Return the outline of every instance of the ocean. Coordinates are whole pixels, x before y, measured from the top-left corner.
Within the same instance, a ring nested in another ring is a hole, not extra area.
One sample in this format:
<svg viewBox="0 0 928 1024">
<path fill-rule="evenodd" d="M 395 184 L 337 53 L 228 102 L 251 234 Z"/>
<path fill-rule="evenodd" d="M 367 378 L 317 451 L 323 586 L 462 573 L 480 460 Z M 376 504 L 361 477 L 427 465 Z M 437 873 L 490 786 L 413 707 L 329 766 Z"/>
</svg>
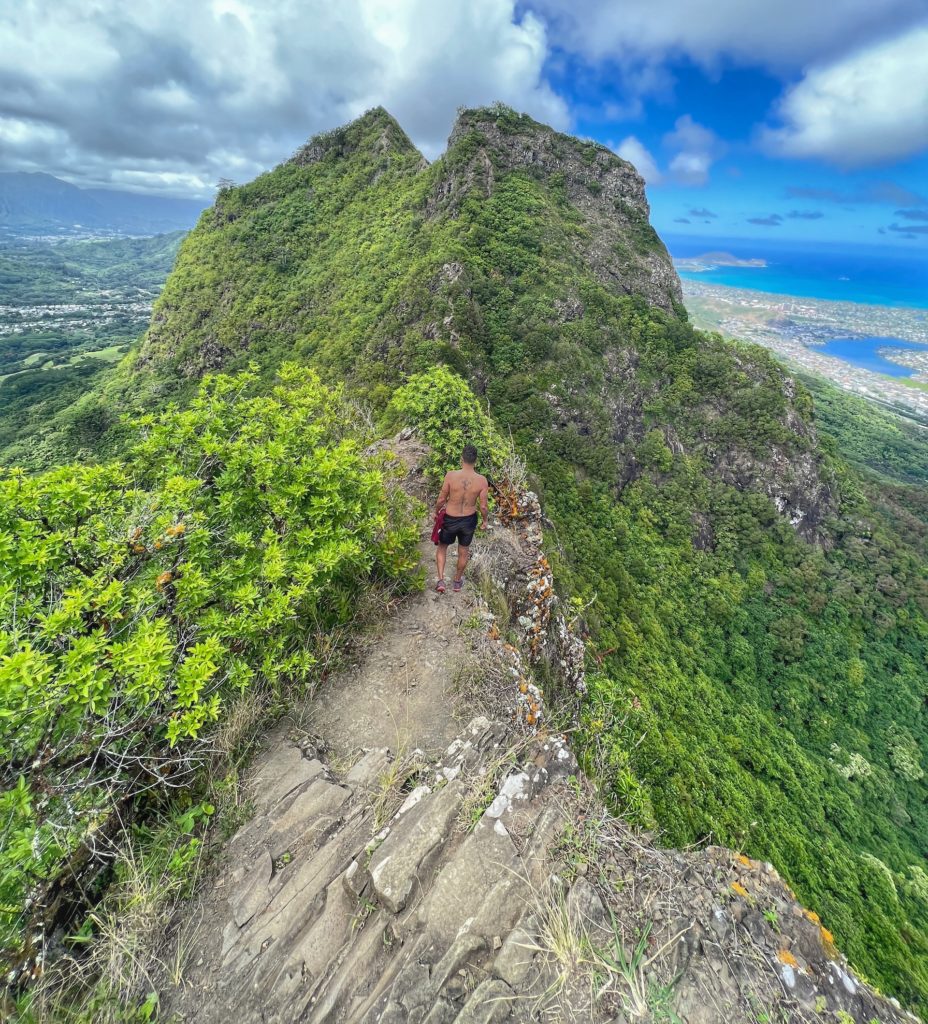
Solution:
<svg viewBox="0 0 928 1024">
<path fill-rule="evenodd" d="M 893 338 L 868 337 L 866 338 L 836 338 L 821 346 L 815 346 L 814 350 L 839 358 L 848 363 L 873 372 L 899 378 L 909 378 L 914 376 L 915 372 L 913 368 L 890 361 L 879 353 L 882 348 L 900 349 L 924 353 L 928 351 L 928 346 Z"/>
<path fill-rule="evenodd" d="M 674 258 L 692 258 L 708 252 L 727 252 L 737 257 L 766 259 L 768 265 L 762 268 L 721 266 L 704 272 L 680 271 L 681 277 L 713 284 L 794 296 L 896 307 L 928 308 L 928 253 L 923 246 L 907 251 L 892 247 L 819 244 L 815 246 L 761 239 L 755 240 L 671 236 L 667 238 L 668 248 Z"/>
</svg>

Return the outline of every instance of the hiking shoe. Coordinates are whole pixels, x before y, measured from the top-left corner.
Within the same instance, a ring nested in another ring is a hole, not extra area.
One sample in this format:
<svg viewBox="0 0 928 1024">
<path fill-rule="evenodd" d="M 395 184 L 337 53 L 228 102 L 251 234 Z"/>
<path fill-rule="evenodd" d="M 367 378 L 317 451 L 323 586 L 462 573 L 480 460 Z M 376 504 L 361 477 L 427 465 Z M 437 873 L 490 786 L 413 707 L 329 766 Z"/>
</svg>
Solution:
<svg viewBox="0 0 928 1024">
<path fill-rule="evenodd" d="M 445 593 L 446 589 L 446 584 L 444 579 L 438 579 L 435 590 L 440 594 Z"/>
<path fill-rule="evenodd" d="M 463 586 L 463 579 L 459 580 L 453 580 L 453 592 L 458 593 L 462 590 Z"/>
</svg>

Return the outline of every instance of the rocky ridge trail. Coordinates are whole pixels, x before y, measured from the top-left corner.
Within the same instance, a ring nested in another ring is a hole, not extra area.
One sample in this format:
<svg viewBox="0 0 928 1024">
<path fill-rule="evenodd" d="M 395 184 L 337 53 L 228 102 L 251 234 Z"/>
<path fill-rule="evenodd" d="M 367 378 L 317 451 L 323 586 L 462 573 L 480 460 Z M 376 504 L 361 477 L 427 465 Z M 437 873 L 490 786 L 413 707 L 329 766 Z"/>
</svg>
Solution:
<svg viewBox="0 0 928 1024">
<path fill-rule="evenodd" d="M 664 850 L 607 813 L 573 758 L 565 737 L 545 729 L 547 714 L 536 677 L 559 689 L 560 699 L 583 690 L 583 645 L 561 613 L 541 545 L 541 511 L 533 494 L 511 495 L 494 532 L 478 539 L 467 588 L 459 595 L 424 592 L 405 601 L 386 623 L 378 642 L 315 699 L 306 729 L 277 728 L 256 761 L 250 787 L 256 814 L 228 843 L 216 874 L 173 931 L 175 981 L 160 987 L 162 1019 L 189 1022 L 353 1024 L 488 1024 L 492 1022 L 745 1021 L 899 1021 L 910 1018 L 855 979 L 815 915 L 803 910 L 772 867 L 717 847 L 686 851 Z M 421 493 L 423 447 L 403 435 L 393 446 L 408 468 L 406 486 Z M 423 558 L 429 569 L 432 545 L 423 540 Z"/>
</svg>

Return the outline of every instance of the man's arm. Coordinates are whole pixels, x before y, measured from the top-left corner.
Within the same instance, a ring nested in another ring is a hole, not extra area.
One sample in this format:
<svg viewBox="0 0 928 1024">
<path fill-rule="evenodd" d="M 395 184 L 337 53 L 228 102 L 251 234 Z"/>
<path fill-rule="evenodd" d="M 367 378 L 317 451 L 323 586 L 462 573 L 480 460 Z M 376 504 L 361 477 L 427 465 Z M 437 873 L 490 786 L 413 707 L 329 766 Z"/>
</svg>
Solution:
<svg viewBox="0 0 928 1024">
<path fill-rule="evenodd" d="M 446 474 L 440 491 L 436 503 L 435 509 L 436 513 L 446 504 L 450 493 L 450 474 Z"/>
<path fill-rule="evenodd" d="M 486 529 L 489 521 L 488 496 L 488 483 L 485 479 L 479 495 L 480 506 L 482 518 L 482 529 Z"/>
</svg>

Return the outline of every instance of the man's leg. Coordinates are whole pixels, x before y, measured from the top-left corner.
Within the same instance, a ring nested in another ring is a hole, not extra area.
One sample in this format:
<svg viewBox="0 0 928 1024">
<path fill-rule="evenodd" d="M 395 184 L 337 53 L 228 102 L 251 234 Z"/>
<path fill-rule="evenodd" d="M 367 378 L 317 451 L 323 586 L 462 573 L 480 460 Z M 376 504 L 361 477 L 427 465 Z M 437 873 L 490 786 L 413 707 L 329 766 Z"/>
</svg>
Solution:
<svg viewBox="0 0 928 1024">
<path fill-rule="evenodd" d="M 439 581 L 444 580 L 444 575 L 448 545 L 438 543 L 436 550 L 437 576 Z"/>
<path fill-rule="evenodd" d="M 456 570 L 455 581 L 459 581 L 463 578 L 464 572 L 470 558 L 470 547 L 459 543 L 458 548 L 458 554 Z"/>
</svg>

